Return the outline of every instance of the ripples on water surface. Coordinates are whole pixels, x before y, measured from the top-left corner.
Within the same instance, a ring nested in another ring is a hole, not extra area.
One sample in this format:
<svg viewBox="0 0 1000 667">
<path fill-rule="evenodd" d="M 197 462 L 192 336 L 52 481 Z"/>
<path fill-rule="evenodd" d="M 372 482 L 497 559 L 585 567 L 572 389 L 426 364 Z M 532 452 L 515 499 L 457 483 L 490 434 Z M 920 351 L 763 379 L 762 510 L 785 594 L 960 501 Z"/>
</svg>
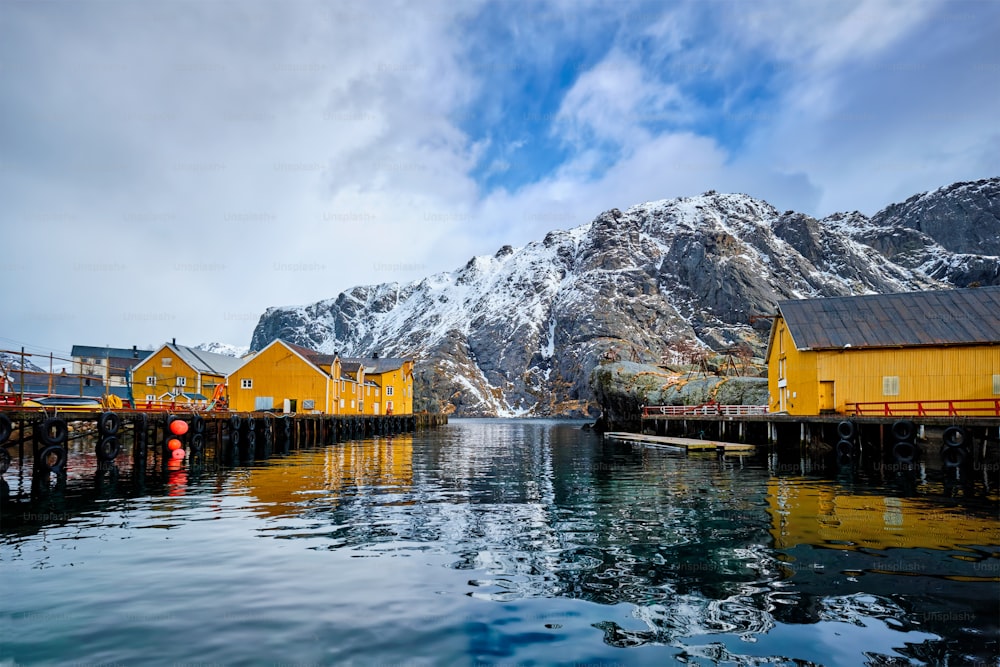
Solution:
<svg viewBox="0 0 1000 667">
<path fill-rule="evenodd" d="M 4 505 L 0 557 L 4 606 L 0 664 L 459 664 L 694 664 L 799 665 L 996 664 L 1000 589 L 1000 531 L 995 487 L 977 481 L 953 492 L 931 477 L 877 480 L 856 472 L 778 473 L 797 466 L 761 458 L 687 457 L 608 442 L 572 424 L 548 421 L 456 420 L 446 427 L 410 435 L 339 444 L 236 469 L 186 469 L 142 481 L 131 479 L 124 461 L 120 477 L 97 483 L 83 451 L 71 456 L 69 482 L 28 504 L 29 486 L 16 466 L 5 474 L 11 499 Z"/>
</svg>

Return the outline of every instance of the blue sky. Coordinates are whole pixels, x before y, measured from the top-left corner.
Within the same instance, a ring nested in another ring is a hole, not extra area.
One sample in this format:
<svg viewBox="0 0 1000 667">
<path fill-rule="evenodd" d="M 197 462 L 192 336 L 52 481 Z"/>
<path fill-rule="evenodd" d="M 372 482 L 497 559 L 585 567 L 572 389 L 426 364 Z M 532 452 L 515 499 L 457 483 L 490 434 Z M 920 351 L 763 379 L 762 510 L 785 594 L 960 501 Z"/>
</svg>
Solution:
<svg viewBox="0 0 1000 667">
<path fill-rule="evenodd" d="M 610 208 L 715 190 L 749 193 L 778 207 L 821 216 L 845 209 L 873 213 L 888 204 L 947 183 L 1000 175 L 1000 47 L 996 39 L 1000 4 L 989 0 L 685 2 L 341 2 L 249 0 L 245 2 L 11 0 L 0 5 L 0 212 L 9 259 L 1 269 L 8 285 L 0 347 L 67 352 L 73 343 L 124 347 L 212 341 L 246 344 L 264 308 L 332 298 L 352 285 L 411 280 L 463 265 L 471 256 L 542 238 L 549 229 L 576 227 Z"/>
</svg>

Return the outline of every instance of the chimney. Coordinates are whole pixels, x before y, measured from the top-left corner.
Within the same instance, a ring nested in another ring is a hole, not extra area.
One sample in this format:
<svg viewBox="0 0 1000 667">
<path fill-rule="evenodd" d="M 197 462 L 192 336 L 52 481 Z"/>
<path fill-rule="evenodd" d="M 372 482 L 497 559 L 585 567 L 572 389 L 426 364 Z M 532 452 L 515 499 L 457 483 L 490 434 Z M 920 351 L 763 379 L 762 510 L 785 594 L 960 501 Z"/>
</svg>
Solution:
<svg viewBox="0 0 1000 667">
<path fill-rule="evenodd" d="M 379 359 L 379 354 L 378 352 L 374 352 L 372 358 L 375 359 Z"/>
<path fill-rule="evenodd" d="M 133 358 L 138 358 L 137 346 L 135 345 L 134 344 L 132 350 Z"/>
<path fill-rule="evenodd" d="M 176 346 L 176 338 L 173 338 L 172 341 L 172 345 Z"/>
</svg>

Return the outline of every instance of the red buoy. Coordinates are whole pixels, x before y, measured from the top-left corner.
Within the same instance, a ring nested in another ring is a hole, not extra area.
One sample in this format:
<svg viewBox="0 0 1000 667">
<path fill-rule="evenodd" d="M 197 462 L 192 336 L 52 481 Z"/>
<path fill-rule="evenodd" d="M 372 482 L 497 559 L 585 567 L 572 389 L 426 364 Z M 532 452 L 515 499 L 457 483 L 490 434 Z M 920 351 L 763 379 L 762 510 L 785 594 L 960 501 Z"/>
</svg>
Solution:
<svg viewBox="0 0 1000 667">
<path fill-rule="evenodd" d="M 179 419 L 175 419 L 170 423 L 169 428 L 170 432 L 175 435 L 184 435 L 188 430 L 188 425 L 186 421 Z"/>
<path fill-rule="evenodd" d="M 175 438 L 171 438 L 167 443 L 168 449 L 172 451 L 177 451 L 182 448 L 182 444 L 180 440 Z"/>
</svg>

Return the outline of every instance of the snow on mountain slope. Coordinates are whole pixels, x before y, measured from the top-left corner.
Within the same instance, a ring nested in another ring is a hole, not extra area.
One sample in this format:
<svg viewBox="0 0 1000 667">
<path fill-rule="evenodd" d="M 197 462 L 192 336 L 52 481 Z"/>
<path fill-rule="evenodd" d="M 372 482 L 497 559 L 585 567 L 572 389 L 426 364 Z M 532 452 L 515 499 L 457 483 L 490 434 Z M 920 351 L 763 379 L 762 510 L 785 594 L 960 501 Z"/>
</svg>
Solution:
<svg viewBox="0 0 1000 667">
<path fill-rule="evenodd" d="M 239 358 L 246 354 L 249 350 L 249 346 L 239 346 L 227 343 L 211 342 L 206 343 L 201 343 L 193 348 L 196 349 L 228 356 Z"/>
<path fill-rule="evenodd" d="M 780 299 L 943 288 L 1000 266 L 997 257 L 956 254 L 931 237 L 884 215 L 876 221 L 857 213 L 836 215 L 820 220 L 792 212 L 780 213 L 769 204 L 745 195 L 708 193 L 695 197 L 665 200 L 605 212 L 577 229 L 555 231 L 519 249 L 505 246 L 491 256 L 474 257 L 464 267 L 412 282 L 353 287 L 334 298 L 303 306 L 268 308 L 254 331 L 250 349 L 257 350 L 276 338 L 344 356 L 415 356 L 417 409 L 446 410 L 468 415 L 588 414 L 596 409 L 587 383 L 590 370 L 611 351 L 621 358 L 655 363 L 682 341 L 692 340 L 719 350 L 743 339 L 761 351 L 767 330 L 750 327 L 750 315 L 770 313 Z M 952 188 L 951 192 L 971 201 L 966 190 Z M 948 208 L 937 199 L 934 211 Z"/>
</svg>

